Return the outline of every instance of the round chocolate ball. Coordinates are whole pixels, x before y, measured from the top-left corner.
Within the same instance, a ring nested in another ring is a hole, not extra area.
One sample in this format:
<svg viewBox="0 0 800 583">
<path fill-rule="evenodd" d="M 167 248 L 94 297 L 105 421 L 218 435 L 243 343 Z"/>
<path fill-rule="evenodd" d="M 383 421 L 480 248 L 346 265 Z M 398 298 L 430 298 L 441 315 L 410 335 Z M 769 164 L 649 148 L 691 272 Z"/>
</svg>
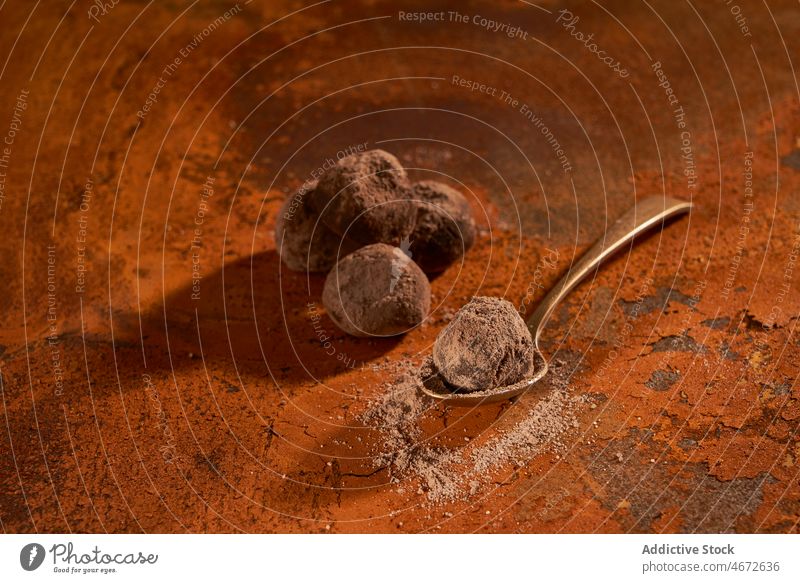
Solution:
<svg viewBox="0 0 800 583">
<path fill-rule="evenodd" d="M 534 346 L 531 334 L 522 318 L 510 302 L 500 298 L 486 297 L 475 297 L 460 309 L 449 324 L 437 336 L 433 350 L 434 363 L 441 377 L 450 385 L 466 391 L 480 391 L 514 384 L 532 375 L 534 370 Z"/>
<path fill-rule="evenodd" d="M 384 243 L 398 245 L 411 234 L 414 226 L 416 207 L 409 198 L 409 185 L 405 170 L 394 156 L 382 150 L 373 150 L 348 156 L 340 160 L 323 174 L 310 200 L 313 208 L 322 215 L 322 220 L 337 233 L 348 236 L 362 244 Z"/>
<path fill-rule="evenodd" d="M 413 258 L 426 273 L 435 273 L 443 271 L 452 263 L 458 260 L 474 244 L 476 229 L 469 203 L 461 193 L 445 184 L 433 181 L 421 181 L 412 186 L 412 196 L 417 207 L 416 225 L 410 237 L 410 248 Z"/>
<path fill-rule="evenodd" d="M 322 300 L 327 312 L 339 328 L 353 336 L 392 336 L 402 334 L 419 325 L 429 313 L 431 298 L 430 285 L 428 279 L 418 266 L 399 248 L 384 244 L 374 244 L 363 247 L 340 260 L 328 274 L 323 291 Z"/>
<path fill-rule="evenodd" d="M 337 260 L 358 248 L 355 242 L 332 231 L 328 226 L 318 219 L 316 213 L 310 208 L 309 199 L 316 186 L 315 182 L 303 186 L 292 196 L 287 198 L 279 212 L 275 229 L 275 240 L 282 260 L 289 269 L 297 271 L 327 273 L 335 264 Z"/>
</svg>

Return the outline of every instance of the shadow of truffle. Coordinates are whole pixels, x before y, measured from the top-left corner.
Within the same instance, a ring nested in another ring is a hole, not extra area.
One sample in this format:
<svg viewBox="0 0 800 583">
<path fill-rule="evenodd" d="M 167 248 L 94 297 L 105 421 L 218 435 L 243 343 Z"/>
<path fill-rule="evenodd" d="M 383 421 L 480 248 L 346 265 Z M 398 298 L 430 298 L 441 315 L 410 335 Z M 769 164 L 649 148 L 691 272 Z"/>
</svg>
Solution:
<svg viewBox="0 0 800 583">
<path fill-rule="evenodd" d="M 173 367 L 202 366 L 200 358 L 215 367 L 233 367 L 237 371 L 269 376 L 276 382 L 324 379 L 363 365 L 389 351 L 399 340 L 395 338 L 355 338 L 338 329 L 322 307 L 321 296 L 325 275 L 308 275 L 288 270 L 280 261 L 276 251 L 271 250 L 234 261 L 201 280 L 198 286 L 186 285 L 168 294 L 166 301 L 141 314 L 141 340 L 147 357 L 148 367 Z M 139 341 L 139 315 L 134 313 L 123 316 L 121 326 L 124 333 Z"/>
</svg>

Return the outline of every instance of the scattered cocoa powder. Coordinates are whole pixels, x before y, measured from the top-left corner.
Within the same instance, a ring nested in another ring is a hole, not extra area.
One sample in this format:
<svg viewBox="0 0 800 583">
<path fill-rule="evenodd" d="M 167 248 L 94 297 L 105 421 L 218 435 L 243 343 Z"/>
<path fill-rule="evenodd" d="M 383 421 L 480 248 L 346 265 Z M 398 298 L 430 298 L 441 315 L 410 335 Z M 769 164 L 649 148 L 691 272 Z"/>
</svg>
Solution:
<svg viewBox="0 0 800 583">
<path fill-rule="evenodd" d="M 455 499 L 461 489 L 457 473 L 451 468 L 460 458 L 457 451 L 428 446 L 423 442 L 419 419 L 425 411 L 433 406 L 434 402 L 419 391 L 420 381 L 419 371 L 409 368 L 388 385 L 384 395 L 371 403 L 361 418 L 365 424 L 380 431 L 382 437 L 381 444 L 375 454 L 374 462 L 376 467 L 388 466 L 393 484 L 409 478 L 419 480 L 421 490 L 427 492 L 429 500 L 441 502 Z"/>
<path fill-rule="evenodd" d="M 410 457 L 410 452 L 421 433 L 417 419 L 432 402 L 418 390 L 418 376 L 415 370 L 405 370 L 392 383 L 388 384 L 386 393 L 371 403 L 361 419 L 367 425 L 382 431 L 383 443 L 381 450 L 377 452 L 376 465 L 394 464 L 407 468 L 406 460 Z"/>
<path fill-rule="evenodd" d="M 530 405 L 521 400 L 517 406 L 522 408 L 522 419 L 517 421 L 509 429 L 498 429 L 497 434 L 485 440 L 477 439 L 465 446 L 457 448 L 434 447 L 426 444 L 418 420 L 436 403 L 419 391 L 421 380 L 420 370 L 409 367 L 392 382 L 387 385 L 385 394 L 371 403 L 361 418 L 366 425 L 380 431 L 382 439 L 375 454 L 375 467 L 388 467 L 393 484 L 415 480 L 431 504 L 440 504 L 475 495 L 498 472 L 510 465 L 524 465 L 536 456 L 548 451 L 564 451 L 563 437 L 578 424 L 576 414 L 583 398 L 571 394 L 565 363 L 552 363 L 548 376 L 539 385 L 545 396 Z"/>
<path fill-rule="evenodd" d="M 561 438 L 569 429 L 579 426 L 575 414 L 577 405 L 583 399 L 569 395 L 568 382 L 558 372 L 558 367 L 551 369 L 550 388 L 544 397 L 529 408 L 524 418 L 508 430 L 501 430 L 500 434 L 471 452 L 472 472 L 477 475 L 491 473 L 506 464 L 524 465 L 533 457 L 547 449 L 560 450 L 564 447 Z"/>
</svg>

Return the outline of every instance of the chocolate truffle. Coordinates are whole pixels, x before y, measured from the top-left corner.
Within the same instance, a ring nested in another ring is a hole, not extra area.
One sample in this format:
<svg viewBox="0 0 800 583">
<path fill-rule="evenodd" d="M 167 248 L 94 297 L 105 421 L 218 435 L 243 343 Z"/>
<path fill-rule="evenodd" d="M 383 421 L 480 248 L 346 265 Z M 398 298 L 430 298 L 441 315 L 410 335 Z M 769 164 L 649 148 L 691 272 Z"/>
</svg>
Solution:
<svg viewBox="0 0 800 583">
<path fill-rule="evenodd" d="M 335 233 L 320 220 L 310 208 L 309 199 L 316 186 L 315 182 L 305 185 L 285 201 L 278 215 L 275 231 L 276 246 L 278 247 L 281 259 L 288 268 L 296 271 L 317 272 L 327 273 L 335 264 L 337 259 L 346 255 L 358 248 L 356 243 Z"/>
<path fill-rule="evenodd" d="M 364 247 L 341 259 L 329 273 L 324 286 L 322 300 L 328 314 L 343 331 L 355 336 L 391 336 L 401 334 L 419 325 L 428 314 L 430 307 L 430 285 L 426 276 L 416 264 L 399 248 L 384 244 L 372 244 Z"/>
<path fill-rule="evenodd" d="M 348 156 L 340 160 L 324 173 L 310 199 L 311 205 L 329 227 L 341 235 L 345 234 L 361 244 L 384 243 L 398 245 L 412 233 L 417 208 L 409 198 L 410 191 L 406 173 L 396 158 L 383 150 L 373 150 Z"/>
<path fill-rule="evenodd" d="M 433 361 L 441 377 L 452 386 L 467 391 L 480 391 L 514 384 L 532 375 L 534 368 L 534 344 L 526 324 L 510 302 L 503 299 L 490 297 L 475 297 L 460 309 L 446 328 L 439 333 L 433 347 Z"/>
<path fill-rule="evenodd" d="M 452 263 L 462 257 L 465 251 L 473 245 L 475 238 L 475 225 L 469 204 L 461 193 L 445 184 L 433 181 L 421 181 L 412 186 L 412 196 L 417 207 L 416 225 L 410 239 L 411 243 L 410 248 L 414 261 L 427 273 L 436 273 L 444 270 Z"/>
</svg>

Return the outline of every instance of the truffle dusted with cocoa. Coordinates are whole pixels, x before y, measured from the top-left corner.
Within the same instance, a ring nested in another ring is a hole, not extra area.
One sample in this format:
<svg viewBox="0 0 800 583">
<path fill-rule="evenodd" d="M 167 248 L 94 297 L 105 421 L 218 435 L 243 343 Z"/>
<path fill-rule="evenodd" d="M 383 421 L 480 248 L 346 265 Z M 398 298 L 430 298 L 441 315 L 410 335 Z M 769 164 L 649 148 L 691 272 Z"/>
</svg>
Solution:
<svg viewBox="0 0 800 583">
<path fill-rule="evenodd" d="M 501 298 L 475 297 L 460 309 L 449 324 L 437 336 L 433 350 L 434 363 L 441 377 L 450 385 L 466 391 L 480 391 L 517 383 L 532 375 L 534 370 L 534 346 L 531 334 L 523 320 L 511 303 Z"/>
<path fill-rule="evenodd" d="M 296 271 L 317 272 L 327 273 L 333 266 L 339 257 L 343 257 L 358 248 L 357 244 L 348 238 L 338 235 L 322 222 L 310 208 L 309 201 L 311 194 L 316 187 L 316 183 L 311 183 L 303 186 L 292 196 L 287 199 L 280 210 L 276 223 L 275 238 L 281 259 L 288 268 Z"/>
<path fill-rule="evenodd" d="M 362 248 L 340 260 L 330 272 L 325 283 L 322 299 L 328 314 L 343 331 L 355 336 L 391 336 L 404 333 L 419 325 L 429 313 L 431 298 L 430 285 L 427 278 L 420 268 L 399 248 L 384 244 L 374 244 Z"/>
<path fill-rule="evenodd" d="M 416 205 L 416 224 L 410 239 L 410 248 L 413 258 L 426 273 L 435 273 L 443 271 L 452 263 L 458 260 L 473 245 L 475 238 L 475 225 L 469 203 L 461 193 L 445 184 L 433 181 L 422 181 L 413 185 L 411 195 Z"/>
<path fill-rule="evenodd" d="M 340 160 L 322 176 L 310 199 L 312 207 L 329 227 L 339 234 L 345 234 L 362 244 L 384 243 L 398 245 L 409 237 L 414 227 L 416 207 L 410 199 L 409 185 L 405 171 L 394 156 L 382 150 L 371 150 L 363 153 L 350 155 Z"/>
</svg>

